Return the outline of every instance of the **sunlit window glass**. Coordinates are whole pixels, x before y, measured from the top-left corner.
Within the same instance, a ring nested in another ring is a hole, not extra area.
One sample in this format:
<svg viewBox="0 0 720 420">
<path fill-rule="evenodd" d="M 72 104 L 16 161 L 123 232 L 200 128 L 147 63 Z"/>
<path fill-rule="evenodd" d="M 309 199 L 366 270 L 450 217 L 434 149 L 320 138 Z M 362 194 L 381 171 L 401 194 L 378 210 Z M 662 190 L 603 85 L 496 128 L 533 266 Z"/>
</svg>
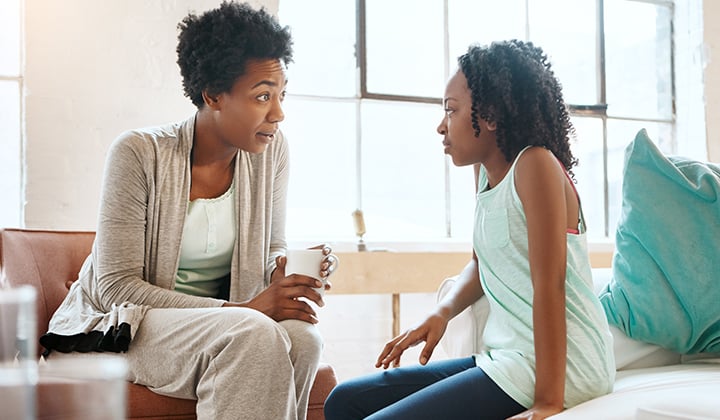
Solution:
<svg viewBox="0 0 720 420">
<path fill-rule="evenodd" d="M 437 97 L 441 94 L 444 86 L 443 43 L 443 2 L 439 0 L 367 0 L 367 88 L 369 92 L 386 94 Z"/>
<path fill-rule="evenodd" d="M 288 199 L 287 236 L 291 239 L 352 239 L 354 235 L 351 213 L 356 208 L 356 112 L 355 103 L 351 101 L 337 102 L 289 97 L 285 100 L 284 107 L 286 118 L 281 125 L 288 141 L 290 157 L 290 181 Z"/>
<path fill-rule="evenodd" d="M 566 102 L 572 104 L 598 104 L 598 94 L 596 34 L 597 23 L 596 0 L 542 0 L 544 1 L 529 1 L 529 18 L 530 40 L 542 47 L 549 57 L 555 73 L 563 85 L 563 91 Z M 573 16 L 562 20 L 562 24 L 558 24 L 558 11 L 562 11 L 564 16 Z"/>
<path fill-rule="evenodd" d="M 15 81 L 0 81 L 0 190 L 2 194 L 2 205 L 0 205 L 0 226 L 19 226 L 20 222 L 21 166 L 20 131 L 20 100 L 19 83 Z"/>
<path fill-rule="evenodd" d="M 606 61 L 608 114 L 612 116 L 659 119 L 670 119 L 672 115 L 671 13 L 669 7 L 634 1 L 606 0 Z"/>
<path fill-rule="evenodd" d="M 588 237 L 597 240 L 605 237 L 605 197 L 604 170 L 603 125 L 602 118 L 586 118 L 576 117 L 571 119 L 576 131 L 576 138 L 571 144 L 572 153 L 578 160 L 578 165 L 573 168 L 578 190 L 587 227 Z"/>
<path fill-rule="evenodd" d="M 444 158 L 441 136 L 434 130 L 442 117 L 441 109 L 436 105 L 416 104 L 405 104 L 400 102 L 364 101 L 362 107 L 362 143 L 363 205 L 369 232 L 368 239 L 396 240 L 439 239 L 445 237 L 445 193 Z"/>
<path fill-rule="evenodd" d="M 448 2 L 448 21 L 450 66 L 451 70 L 456 64 L 456 58 L 467 51 L 468 46 L 476 43 L 484 45 L 496 40 L 519 39 L 526 39 L 526 17 L 525 0 L 505 0 L 500 2 L 495 0 L 454 0 Z"/>
<path fill-rule="evenodd" d="M 288 92 L 306 95 L 351 97 L 355 96 L 356 90 L 355 27 L 356 21 L 355 1 L 320 0 L 303 0 L 301 1 L 281 1 L 278 14 L 281 24 L 290 26 L 294 41 L 294 62 L 290 64 L 288 71 Z"/>
<path fill-rule="evenodd" d="M 20 40 L 20 24 L 21 20 L 20 15 L 20 0 L 2 0 L 0 3 L 0 76 L 18 76 L 20 72 L 20 49 L 21 45 Z"/>
</svg>

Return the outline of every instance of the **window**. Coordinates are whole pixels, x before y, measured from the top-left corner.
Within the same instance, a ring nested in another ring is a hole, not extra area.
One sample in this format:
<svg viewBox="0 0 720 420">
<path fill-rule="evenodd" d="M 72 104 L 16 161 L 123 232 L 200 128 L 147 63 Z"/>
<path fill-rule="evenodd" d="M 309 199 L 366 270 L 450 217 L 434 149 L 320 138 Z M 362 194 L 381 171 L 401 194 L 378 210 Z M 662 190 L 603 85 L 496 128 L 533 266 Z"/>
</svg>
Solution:
<svg viewBox="0 0 720 420">
<path fill-rule="evenodd" d="M 435 130 L 442 117 L 441 99 L 448 76 L 469 44 L 514 38 L 531 40 L 546 50 L 562 86 L 578 136 L 572 150 L 581 163 L 575 170 L 591 241 L 611 240 L 619 216 L 623 150 L 639 129 L 644 127 L 666 153 L 676 152 L 673 43 L 674 4 L 670 1 L 630 0 L 428 0 L 364 0 L 338 2 L 334 0 L 279 1 L 279 21 L 291 27 L 295 43 L 295 63 L 290 64 L 284 131 L 289 141 L 291 157 L 288 233 L 289 240 L 354 240 L 351 212 L 358 207 L 364 211 L 368 241 L 433 241 L 446 239 L 470 241 L 475 196 L 471 168 L 457 168 L 442 154 L 441 139 Z"/>
<path fill-rule="evenodd" d="M 0 227 L 19 226 L 21 222 L 21 152 L 22 80 L 20 72 L 21 68 L 21 0 L 4 0 L 0 5 L 0 190 L 3 196 L 0 208 Z"/>
</svg>

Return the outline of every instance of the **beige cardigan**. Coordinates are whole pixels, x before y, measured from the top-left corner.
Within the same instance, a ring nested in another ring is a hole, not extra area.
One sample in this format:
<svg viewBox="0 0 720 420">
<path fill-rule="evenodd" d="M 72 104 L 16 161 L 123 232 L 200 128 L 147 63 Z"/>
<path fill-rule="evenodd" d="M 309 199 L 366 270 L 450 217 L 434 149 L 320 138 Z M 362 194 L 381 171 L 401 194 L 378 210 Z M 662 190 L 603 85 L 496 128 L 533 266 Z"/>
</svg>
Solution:
<svg viewBox="0 0 720 420">
<path fill-rule="evenodd" d="M 67 336 L 83 335 L 116 334 L 122 323 L 130 327 L 130 340 L 148 308 L 165 308 L 220 307 L 224 300 L 191 296 L 173 291 L 178 267 L 184 221 L 187 210 L 191 180 L 190 152 L 193 144 L 195 116 L 184 121 L 169 125 L 125 132 L 113 142 L 108 155 L 103 183 L 97 233 L 91 254 L 85 262 L 68 295 L 50 321 L 49 332 L 43 339 L 43 345 L 65 351 L 78 350 Z M 287 142 L 279 132 L 274 141 L 261 155 L 238 151 L 235 168 L 237 232 L 231 271 L 230 300 L 240 302 L 249 300 L 267 287 L 277 256 L 285 253 L 286 243 L 284 234 L 288 173 Z M 93 343 L 82 351 L 95 350 Z M 104 348 L 104 350 L 120 351 L 125 349 Z"/>
</svg>

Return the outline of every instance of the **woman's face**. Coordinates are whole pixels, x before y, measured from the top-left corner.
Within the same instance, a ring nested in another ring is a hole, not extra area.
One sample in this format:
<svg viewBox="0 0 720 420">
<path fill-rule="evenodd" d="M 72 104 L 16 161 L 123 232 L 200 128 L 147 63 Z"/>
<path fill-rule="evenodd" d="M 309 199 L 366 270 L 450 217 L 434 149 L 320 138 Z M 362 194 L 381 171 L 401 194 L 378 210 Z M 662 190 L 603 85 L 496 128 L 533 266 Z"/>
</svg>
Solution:
<svg viewBox="0 0 720 420">
<path fill-rule="evenodd" d="M 453 163 L 457 166 L 463 166 L 482 162 L 490 151 L 497 149 L 495 134 L 495 124 L 489 124 L 484 120 L 480 119 L 480 135 L 476 138 L 472 124 L 472 101 L 466 78 L 463 72 L 459 69 L 450 79 L 447 84 L 443 103 L 445 114 L 437 129 L 438 133 L 443 135 L 444 152 L 451 156 Z"/>
<path fill-rule="evenodd" d="M 282 109 L 282 102 L 285 96 L 286 82 L 285 69 L 279 59 L 260 59 L 248 61 L 244 74 L 237 79 L 229 92 L 220 93 L 216 98 L 206 98 L 206 107 L 210 107 L 215 123 L 215 130 L 219 140 L 229 146 L 241 149 L 251 153 L 262 153 L 275 138 L 279 124 L 285 118 Z"/>
</svg>

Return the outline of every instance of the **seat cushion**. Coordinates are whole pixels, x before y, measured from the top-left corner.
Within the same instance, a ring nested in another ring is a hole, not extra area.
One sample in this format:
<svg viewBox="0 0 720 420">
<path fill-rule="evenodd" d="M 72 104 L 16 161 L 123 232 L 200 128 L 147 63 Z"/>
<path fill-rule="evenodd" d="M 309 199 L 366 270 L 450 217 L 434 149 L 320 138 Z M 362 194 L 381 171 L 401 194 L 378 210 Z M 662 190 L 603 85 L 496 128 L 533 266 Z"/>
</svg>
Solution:
<svg viewBox="0 0 720 420">
<path fill-rule="evenodd" d="M 708 363 L 689 363 L 643 369 L 634 369 L 622 372 L 618 372 L 613 393 L 586 402 L 549 418 L 553 420 L 593 419 L 600 418 L 607 420 L 656 419 L 711 419 L 718 418 L 718 410 L 717 397 L 720 393 L 720 365 Z"/>
</svg>

